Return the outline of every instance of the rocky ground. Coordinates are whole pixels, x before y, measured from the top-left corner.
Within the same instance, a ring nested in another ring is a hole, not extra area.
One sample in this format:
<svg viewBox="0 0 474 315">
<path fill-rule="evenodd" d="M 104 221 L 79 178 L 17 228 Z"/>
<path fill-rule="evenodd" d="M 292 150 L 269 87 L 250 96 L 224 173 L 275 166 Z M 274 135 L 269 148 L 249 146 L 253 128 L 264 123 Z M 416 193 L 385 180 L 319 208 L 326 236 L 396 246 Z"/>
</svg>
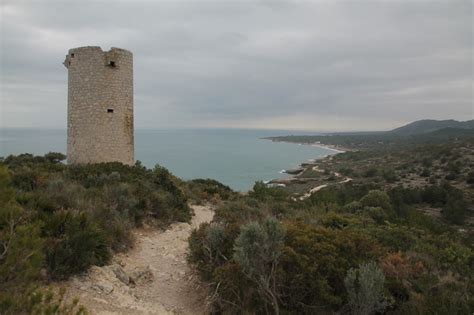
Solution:
<svg viewBox="0 0 474 315">
<path fill-rule="evenodd" d="M 191 270 L 186 261 L 188 246 L 187 240 L 193 228 L 197 227 L 200 223 L 212 221 L 213 211 L 209 206 L 192 206 L 195 213 L 191 223 L 177 223 L 172 225 L 165 231 L 150 228 L 135 231 L 136 245 L 132 250 L 124 254 L 115 255 L 112 265 L 101 267 L 94 267 L 85 275 L 77 276 L 62 284 L 67 290 L 67 299 L 79 298 L 79 304 L 85 306 L 91 314 L 203 314 L 207 313 L 208 298 L 207 287 L 200 282 L 196 274 Z"/>
</svg>

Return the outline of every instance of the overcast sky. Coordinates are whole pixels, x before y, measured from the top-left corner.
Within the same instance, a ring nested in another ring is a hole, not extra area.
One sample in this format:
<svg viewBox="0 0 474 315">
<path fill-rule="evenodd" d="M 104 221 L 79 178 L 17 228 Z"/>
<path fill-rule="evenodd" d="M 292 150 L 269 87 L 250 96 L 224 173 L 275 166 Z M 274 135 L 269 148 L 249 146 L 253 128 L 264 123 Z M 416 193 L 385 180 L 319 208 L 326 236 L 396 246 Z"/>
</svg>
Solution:
<svg viewBox="0 0 474 315">
<path fill-rule="evenodd" d="M 1 96 L 0 127 L 65 128 L 67 104 L 67 69 L 61 64 L 69 48 L 82 46 L 121 47 L 134 52 L 135 106 L 135 128 L 230 127 L 234 128 L 303 129 L 320 131 L 389 129 L 404 123 L 423 118 L 473 120 L 473 1 L 412 1 L 361 0 L 357 1 L 142 1 L 41 1 L 1 0 Z"/>
</svg>

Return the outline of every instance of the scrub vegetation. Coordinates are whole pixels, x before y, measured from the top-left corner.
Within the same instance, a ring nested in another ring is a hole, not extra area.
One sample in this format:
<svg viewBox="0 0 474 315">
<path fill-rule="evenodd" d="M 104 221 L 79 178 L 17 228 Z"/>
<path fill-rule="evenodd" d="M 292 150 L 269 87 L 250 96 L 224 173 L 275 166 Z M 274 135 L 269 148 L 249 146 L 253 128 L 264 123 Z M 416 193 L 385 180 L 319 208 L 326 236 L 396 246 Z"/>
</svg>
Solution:
<svg viewBox="0 0 474 315">
<path fill-rule="evenodd" d="M 174 222 L 188 222 L 193 214 L 188 203 L 212 203 L 215 210 L 214 218 L 193 231 L 189 239 L 189 261 L 211 288 L 211 311 L 216 313 L 259 314 L 471 314 L 474 310 L 474 225 L 473 216 L 474 194 L 474 138 L 468 136 L 469 129 L 430 131 L 423 135 L 396 135 L 412 141 L 373 145 L 371 135 L 359 135 L 362 144 L 353 146 L 353 150 L 303 164 L 301 174 L 266 184 L 258 181 L 247 194 L 238 193 L 213 179 L 180 180 L 160 165 L 148 170 L 138 162 L 133 166 L 114 163 L 87 165 L 64 165 L 64 155 L 57 152 L 35 157 L 29 153 L 0 159 L 0 314 L 85 314 L 86 310 L 76 300 L 65 302 L 62 292 L 46 289 L 51 282 L 64 280 L 87 271 L 93 265 L 100 266 L 108 264 L 115 253 L 128 250 L 133 244 L 132 230 L 145 224 L 163 228 Z M 449 134 L 448 138 L 433 136 L 433 132 Z M 333 141 L 331 135 L 325 141 Z"/>
<path fill-rule="evenodd" d="M 78 305 L 64 305 L 60 293 L 38 289 L 55 280 L 61 280 L 85 271 L 92 265 L 100 266 L 108 263 L 113 253 L 126 250 L 132 245 L 131 230 L 145 223 L 162 227 L 176 221 L 187 221 L 192 217 L 184 191 L 186 184 L 172 175 L 165 168 L 157 166 L 152 170 L 144 168 L 138 163 L 132 167 L 117 163 L 66 166 L 61 162 L 66 157 L 59 153 L 50 153 L 43 156 L 34 156 L 27 154 L 7 157 L 1 161 L 0 166 L 0 314 L 37 313 L 45 314 L 70 313 L 84 312 Z"/>
<path fill-rule="evenodd" d="M 471 314 L 474 309 L 474 256 L 473 201 L 474 141 L 472 137 L 457 137 L 448 141 L 408 142 L 404 145 L 380 145 L 374 150 L 368 145 L 361 145 L 357 151 L 343 153 L 303 165 L 304 170 L 300 175 L 268 185 L 257 183 L 247 195 L 221 202 L 217 208 L 213 221 L 195 230 L 189 240 L 191 251 L 189 259 L 213 288 L 213 311 L 220 313 L 326 314 L 335 313 L 368 314 Z M 286 187 L 275 187 L 275 183 L 282 184 Z"/>
</svg>

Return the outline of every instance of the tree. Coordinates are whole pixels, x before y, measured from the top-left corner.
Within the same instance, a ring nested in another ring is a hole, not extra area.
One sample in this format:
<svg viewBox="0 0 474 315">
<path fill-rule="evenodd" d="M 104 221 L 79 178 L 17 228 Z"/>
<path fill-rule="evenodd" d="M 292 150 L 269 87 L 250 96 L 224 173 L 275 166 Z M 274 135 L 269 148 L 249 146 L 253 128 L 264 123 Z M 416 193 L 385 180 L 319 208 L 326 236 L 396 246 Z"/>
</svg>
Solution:
<svg viewBox="0 0 474 315">
<path fill-rule="evenodd" d="M 256 222 L 252 222 L 242 227 L 241 232 L 235 242 L 234 251 L 234 259 L 241 267 L 245 275 L 250 279 L 257 284 L 259 290 L 262 295 L 270 304 L 275 314 L 279 314 L 278 294 L 276 280 L 276 273 L 278 264 L 282 251 L 285 235 L 285 230 L 279 221 L 273 218 L 269 218 L 261 225 Z"/>
<path fill-rule="evenodd" d="M 46 154 L 45 153 L 44 158 L 52 163 L 58 163 L 66 159 L 66 157 L 64 154 L 57 152 L 50 152 Z"/>
<path fill-rule="evenodd" d="M 384 288 L 385 276 L 375 262 L 368 262 L 370 263 L 360 265 L 357 269 L 352 268 L 348 271 L 344 281 L 345 286 L 348 294 L 349 306 L 351 310 L 354 314 L 359 314 L 364 315 L 373 314 L 377 312 L 382 312 L 388 305 L 388 304 L 384 295 Z"/>
</svg>

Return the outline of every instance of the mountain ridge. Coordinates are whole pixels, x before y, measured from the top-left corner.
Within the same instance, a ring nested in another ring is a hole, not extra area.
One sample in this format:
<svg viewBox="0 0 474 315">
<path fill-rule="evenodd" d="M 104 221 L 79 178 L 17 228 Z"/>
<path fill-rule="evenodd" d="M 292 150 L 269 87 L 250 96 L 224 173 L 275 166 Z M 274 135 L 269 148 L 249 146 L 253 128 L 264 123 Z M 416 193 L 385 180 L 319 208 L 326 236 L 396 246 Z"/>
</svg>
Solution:
<svg viewBox="0 0 474 315">
<path fill-rule="evenodd" d="M 454 119 L 446 120 L 440 120 L 425 119 L 421 120 L 418 120 L 400 127 L 394 129 L 386 132 L 391 134 L 406 135 L 424 134 L 439 130 L 448 128 L 459 129 L 474 129 L 474 120 L 461 121 L 453 120 Z"/>
</svg>

